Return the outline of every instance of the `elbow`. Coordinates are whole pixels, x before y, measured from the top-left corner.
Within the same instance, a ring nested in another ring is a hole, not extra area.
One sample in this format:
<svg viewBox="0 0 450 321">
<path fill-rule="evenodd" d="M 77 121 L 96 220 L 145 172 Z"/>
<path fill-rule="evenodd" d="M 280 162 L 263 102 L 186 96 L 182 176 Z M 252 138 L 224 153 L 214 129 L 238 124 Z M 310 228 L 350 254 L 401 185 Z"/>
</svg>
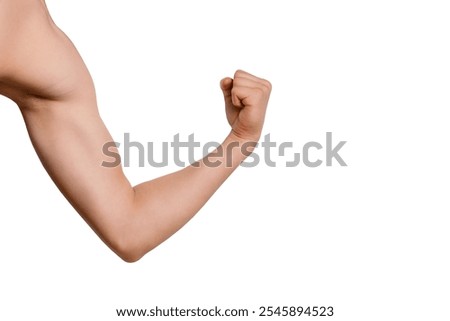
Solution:
<svg viewBox="0 0 450 321">
<path fill-rule="evenodd" d="M 160 243 L 158 238 L 154 236 L 154 230 L 149 230 L 142 227 L 140 220 L 135 217 L 134 214 L 120 214 L 122 211 L 118 214 L 114 213 L 110 216 L 110 220 L 109 224 L 104 225 L 102 230 L 96 228 L 97 233 L 104 242 L 119 258 L 128 263 L 133 263 L 138 261 L 144 257 L 147 253 L 153 249 Z M 124 210 L 125 213 L 134 213 L 132 208 Z M 106 217 L 107 214 L 96 215 L 102 217 Z M 108 210 L 106 213 L 110 213 Z"/>
<path fill-rule="evenodd" d="M 139 243 L 132 239 L 133 236 L 127 235 L 129 236 L 124 236 L 117 239 L 110 243 L 110 248 L 125 262 L 130 263 L 134 263 L 140 260 L 148 251 L 143 250 L 142 246 Z"/>
<path fill-rule="evenodd" d="M 137 252 L 125 250 L 126 251 L 117 251 L 115 252 L 124 262 L 129 263 L 134 263 L 140 260 L 140 259 L 145 255 Z"/>
</svg>

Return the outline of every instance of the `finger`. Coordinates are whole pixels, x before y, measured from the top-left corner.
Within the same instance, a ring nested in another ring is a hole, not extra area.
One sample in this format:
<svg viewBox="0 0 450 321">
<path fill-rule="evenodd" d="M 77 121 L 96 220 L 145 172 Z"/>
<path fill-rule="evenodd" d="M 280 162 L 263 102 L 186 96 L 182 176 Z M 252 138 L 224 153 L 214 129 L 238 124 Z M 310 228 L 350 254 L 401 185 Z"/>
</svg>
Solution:
<svg viewBox="0 0 450 321">
<path fill-rule="evenodd" d="M 240 87 L 233 87 L 232 92 L 231 98 L 234 106 L 239 107 L 244 107 L 249 104 L 248 103 L 249 98 L 255 93 L 255 89 L 250 87 L 238 86 Z"/>
<path fill-rule="evenodd" d="M 265 79 L 257 77 L 245 71 L 241 70 L 237 70 L 234 75 L 234 78 L 240 79 L 244 78 L 253 81 L 262 85 L 268 89 L 271 90 L 272 88 L 271 83 Z"/>
<path fill-rule="evenodd" d="M 252 79 L 240 77 L 237 78 L 233 80 L 233 87 L 240 87 L 240 86 L 252 88 L 256 88 L 267 89 L 266 86 L 265 86 L 259 82 L 255 81 Z"/>
<path fill-rule="evenodd" d="M 237 93 L 236 95 L 237 90 L 233 88 L 231 97 L 232 103 L 235 107 L 240 107 L 240 108 L 244 107 L 243 103 L 242 103 L 240 98 Z"/>
</svg>

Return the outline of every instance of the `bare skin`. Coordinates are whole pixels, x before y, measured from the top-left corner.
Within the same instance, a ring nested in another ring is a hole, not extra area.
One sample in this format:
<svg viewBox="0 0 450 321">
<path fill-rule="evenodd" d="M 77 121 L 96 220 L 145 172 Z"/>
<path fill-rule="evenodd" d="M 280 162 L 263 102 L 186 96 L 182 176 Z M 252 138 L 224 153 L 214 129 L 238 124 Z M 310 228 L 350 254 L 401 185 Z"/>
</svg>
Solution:
<svg viewBox="0 0 450 321">
<path fill-rule="evenodd" d="M 45 168 L 57 186 L 76 210 L 108 246 L 125 261 L 134 262 L 168 238 L 193 217 L 241 162 L 247 157 L 252 148 L 229 148 L 238 144 L 254 145 L 260 137 L 272 85 L 267 81 L 240 70 L 236 71 L 233 78 L 224 78 L 220 83 L 225 99 L 226 114 L 231 130 L 219 149 L 213 152 L 195 166 L 189 166 L 177 172 L 132 187 L 120 167 L 108 168 L 100 165 L 111 160 L 101 152 L 104 145 L 113 141 L 98 112 L 94 85 L 88 70 L 71 41 L 53 22 L 43 0 L 0 0 L 0 93 L 14 101 L 20 109 L 34 147 Z M 215 167 L 207 166 L 208 162 L 220 162 L 220 166 Z M 232 150 L 231 154 L 220 150 Z"/>
</svg>

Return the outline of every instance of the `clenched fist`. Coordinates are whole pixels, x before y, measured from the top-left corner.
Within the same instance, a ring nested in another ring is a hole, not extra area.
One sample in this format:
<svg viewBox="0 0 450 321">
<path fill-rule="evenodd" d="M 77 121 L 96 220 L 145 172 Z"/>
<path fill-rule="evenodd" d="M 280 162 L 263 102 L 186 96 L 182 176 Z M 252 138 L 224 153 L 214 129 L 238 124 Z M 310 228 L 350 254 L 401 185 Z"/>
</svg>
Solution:
<svg viewBox="0 0 450 321">
<path fill-rule="evenodd" d="M 241 139 L 251 141 L 258 141 L 260 137 L 265 117 L 266 110 L 272 87 L 270 82 L 264 79 L 259 78 L 244 71 L 239 70 L 234 73 L 234 79 L 228 77 L 221 80 L 220 84 L 224 95 L 227 119 L 232 129 L 233 134 Z"/>
</svg>

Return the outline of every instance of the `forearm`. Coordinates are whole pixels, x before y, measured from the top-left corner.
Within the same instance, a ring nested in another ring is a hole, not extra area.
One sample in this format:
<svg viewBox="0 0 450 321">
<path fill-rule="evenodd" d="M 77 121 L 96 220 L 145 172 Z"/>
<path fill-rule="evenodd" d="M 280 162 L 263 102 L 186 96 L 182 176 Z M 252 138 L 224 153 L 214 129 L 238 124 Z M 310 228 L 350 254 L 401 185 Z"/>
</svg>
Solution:
<svg viewBox="0 0 450 321">
<path fill-rule="evenodd" d="M 153 246 L 159 244 L 175 232 L 197 213 L 213 194 L 250 153 L 254 143 L 238 139 L 231 133 L 217 149 L 198 162 L 176 172 L 139 185 L 134 188 L 136 196 L 135 200 L 136 214 L 144 217 L 150 213 L 145 213 L 150 210 L 153 221 L 148 221 L 149 225 L 141 230 L 143 238 L 148 231 L 157 228 L 155 236 L 160 236 L 151 244 L 146 245 L 151 247 L 142 250 L 147 251 Z"/>
</svg>

